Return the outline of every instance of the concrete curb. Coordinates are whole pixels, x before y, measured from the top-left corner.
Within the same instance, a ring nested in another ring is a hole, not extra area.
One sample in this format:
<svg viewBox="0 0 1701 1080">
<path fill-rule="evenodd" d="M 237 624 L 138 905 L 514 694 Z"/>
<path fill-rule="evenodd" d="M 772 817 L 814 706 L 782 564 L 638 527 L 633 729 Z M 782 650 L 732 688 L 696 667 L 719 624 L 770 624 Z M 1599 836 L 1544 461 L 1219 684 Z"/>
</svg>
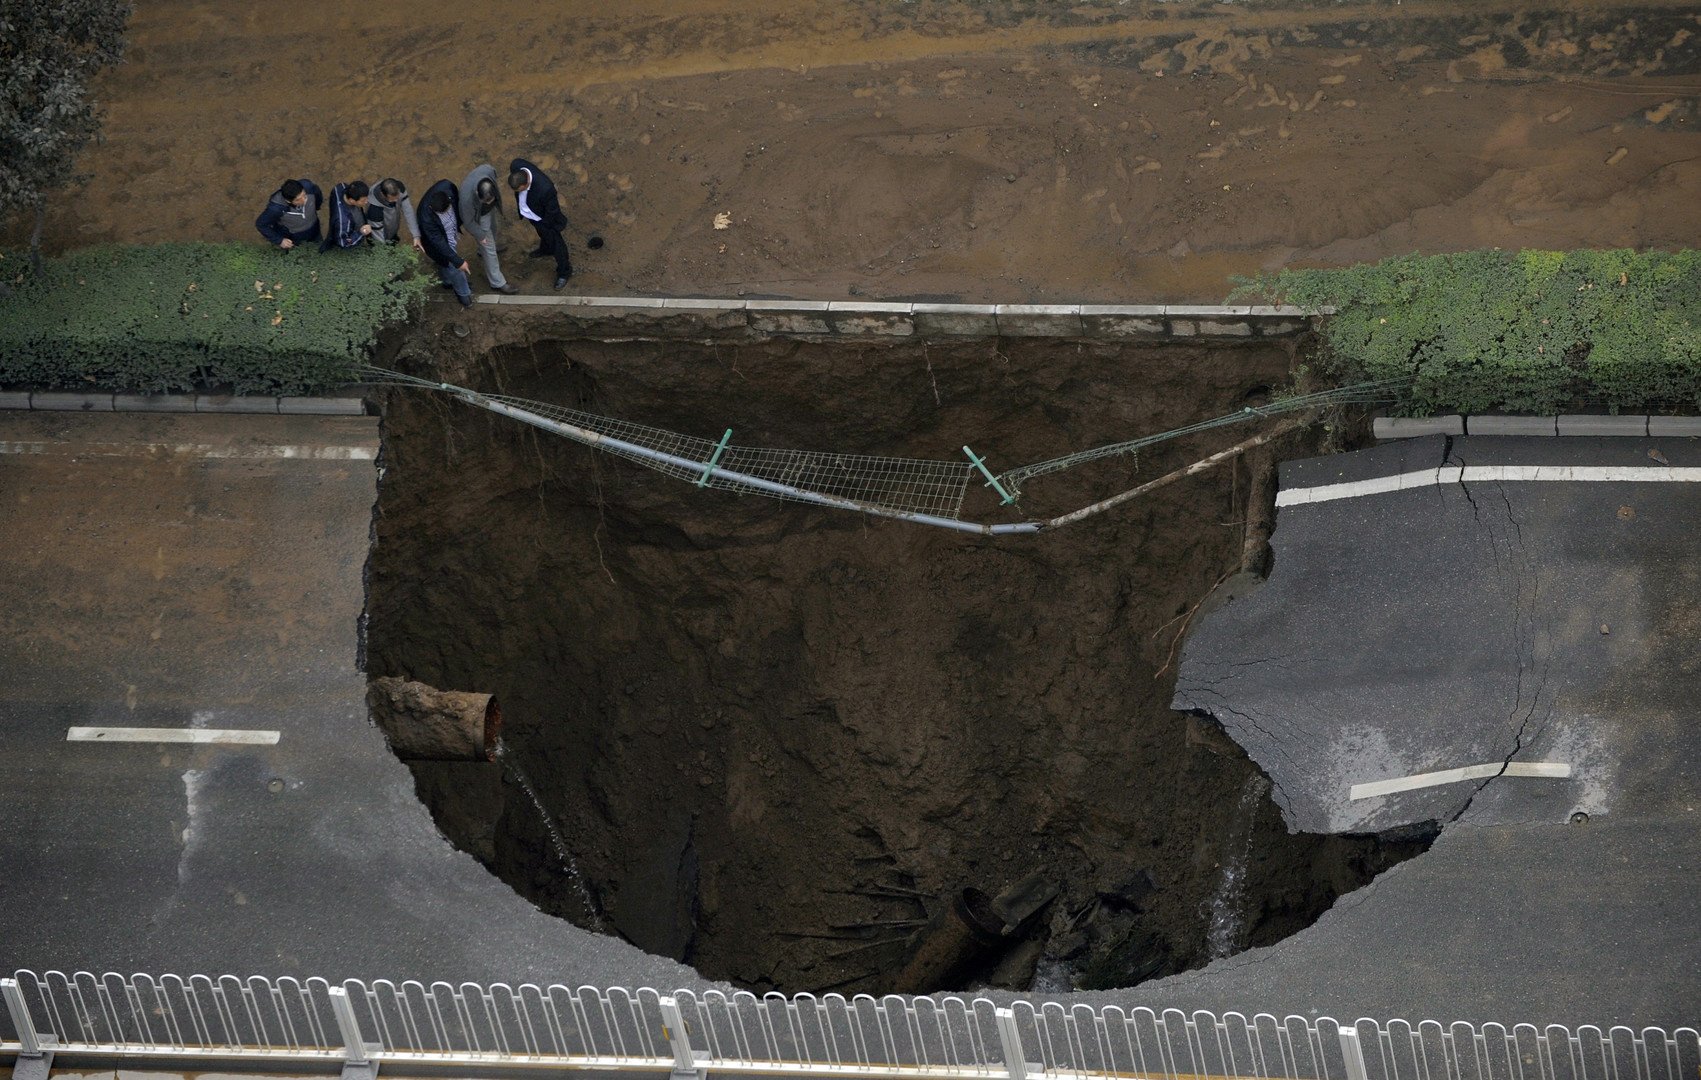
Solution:
<svg viewBox="0 0 1701 1080">
<path fill-rule="evenodd" d="M 1374 437 L 1380 440 L 1419 437 L 1433 435 L 1461 436 L 1465 433 L 1463 418 L 1457 414 L 1423 418 L 1401 418 L 1377 417 L 1373 419 L 1372 430 Z"/>
<path fill-rule="evenodd" d="M 1556 417 L 1556 432 L 1562 436 L 1646 436 L 1648 428 L 1649 416 L 1628 416 L 1560 415 Z"/>
<path fill-rule="evenodd" d="M 1556 417 L 1514 416 L 1478 416 L 1467 417 L 1465 422 L 1466 434 L 1473 435 L 1547 436 L 1558 435 Z"/>
<path fill-rule="evenodd" d="M 866 338 L 1063 337 L 1113 340 L 1183 338 L 1246 339 L 1292 335 L 1310 329 L 1318 316 L 1333 313 L 1330 308 L 1314 313 L 1295 307 L 1216 305 L 962 304 L 912 302 L 482 294 L 475 299 L 481 305 L 542 309 L 585 321 L 587 333 L 616 328 L 623 334 L 652 332 L 658 336 L 708 335 Z"/>
<path fill-rule="evenodd" d="M 1379 441 L 1433 435 L 1483 435 L 1613 437 L 1701 437 L 1701 417 L 1636 415 L 1605 416 L 1601 415 L 1562 415 L 1554 417 L 1510 416 L 1448 416 L 1422 418 L 1400 418 L 1378 417 L 1372 421 L 1373 434 Z"/>
<path fill-rule="evenodd" d="M 1701 437 L 1701 417 L 1687 416 L 1649 416 L 1648 421 L 1648 435 L 1668 437 Z"/>
<path fill-rule="evenodd" d="M 214 395 L 158 395 L 7 391 L 0 393 L 0 411 L 70 411 L 316 415 L 365 415 L 365 401 L 359 397 L 294 397 Z"/>
</svg>

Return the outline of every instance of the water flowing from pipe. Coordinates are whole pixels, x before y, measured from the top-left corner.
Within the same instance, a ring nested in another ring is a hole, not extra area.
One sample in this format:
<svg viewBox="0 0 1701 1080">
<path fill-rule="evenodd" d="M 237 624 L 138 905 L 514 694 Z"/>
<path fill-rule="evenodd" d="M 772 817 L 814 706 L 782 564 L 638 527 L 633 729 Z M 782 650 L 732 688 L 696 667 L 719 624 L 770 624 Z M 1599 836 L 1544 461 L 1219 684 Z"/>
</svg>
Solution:
<svg viewBox="0 0 1701 1080">
<path fill-rule="evenodd" d="M 517 758 L 511 755 L 506 744 L 499 739 L 494 750 L 496 759 L 529 799 L 545 829 L 549 841 L 571 886 L 580 902 L 589 929 L 601 932 L 604 928 L 588 886 L 561 832 Z"/>
<path fill-rule="evenodd" d="M 1245 903 L 1246 873 L 1252 842 L 1252 833 L 1258 807 L 1270 791 L 1269 781 L 1263 775 L 1253 774 L 1245 784 L 1231 820 L 1227 843 L 1227 856 L 1221 864 L 1221 876 L 1211 901 L 1206 940 L 1209 959 L 1214 961 L 1241 951 L 1246 919 Z"/>
</svg>

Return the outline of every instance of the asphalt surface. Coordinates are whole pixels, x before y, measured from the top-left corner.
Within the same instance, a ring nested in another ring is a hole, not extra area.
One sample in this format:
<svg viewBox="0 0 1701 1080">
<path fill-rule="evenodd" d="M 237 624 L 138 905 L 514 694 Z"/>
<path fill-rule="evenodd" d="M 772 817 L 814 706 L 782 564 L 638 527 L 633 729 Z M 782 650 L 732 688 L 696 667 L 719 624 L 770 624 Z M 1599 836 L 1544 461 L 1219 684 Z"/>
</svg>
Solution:
<svg viewBox="0 0 1701 1080">
<path fill-rule="evenodd" d="M 1283 942 L 1122 996 L 1202 1007 L 1535 1022 L 1695 1024 L 1701 1008 L 1701 728 L 1694 720 L 1701 689 L 1701 483 L 1496 481 L 1445 483 L 1281 508 L 1273 541 L 1274 569 L 1266 583 L 1201 621 L 1185 648 L 1174 706 L 1211 714 L 1271 777 L 1276 801 L 1293 831 L 1372 832 L 1436 822 L 1444 829 L 1434 848 L 1343 899 L 1313 927 Z M 1701 466 L 1701 446 L 1687 440 L 1428 437 L 1283 467 L 1284 492 L 1455 465 Z M 1567 764 L 1569 778 L 1498 775 L 1355 800 L 1352 785 L 1470 766 L 1511 763 Z"/>
<path fill-rule="evenodd" d="M 199 973 L 701 986 L 691 970 L 542 914 L 437 834 L 408 773 L 367 718 L 357 656 L 378 447 L 375 418 L 0 413 L 0 865 L 0 969 Z M 67 742 L 70 726 L 266 729 L 281 733 L 274 747 Z"/>
<path fill-rule="evenodd" d="M 0 416 L 0 968 L 701 986 L 694 971 L 541 914 L 437 834 L 408 776 L 366 717 L 358 658 L 361 582 L 377 480 L 377 421 L 357 418 L 15 414 Z M 1069 999 L 1190 1009 L 1543 1023 L 1693 1024 L 1701 1010 L 1701 822 L 1695 725 L 1701 585 L 1698 484 L 1502 482 L 1436 485 L 1280 510 L 1271 579 L 1202 621 L 1184 653 L 1176 707 L 1210 712 L 1270 774 L 1291 828 L 1358 832 L 1445 821 L 1435 847 L 1344 898 L 1314 926 L 1281 943 L 1141 988 Z M 1430 438 L 1285 467 L 1284 490 L 1435 468 L 1443 462 L 1641 464 L 1701 465 L 1701 446 L 1657 440 Z M 276 729 L 275 746 L 198 746 L 66 742 L 76 725 Z M 1351 784 L 1507 759 L 1570 764 L 1569 779 L 1501 777 L 1352 800 Z"/>
</svg>

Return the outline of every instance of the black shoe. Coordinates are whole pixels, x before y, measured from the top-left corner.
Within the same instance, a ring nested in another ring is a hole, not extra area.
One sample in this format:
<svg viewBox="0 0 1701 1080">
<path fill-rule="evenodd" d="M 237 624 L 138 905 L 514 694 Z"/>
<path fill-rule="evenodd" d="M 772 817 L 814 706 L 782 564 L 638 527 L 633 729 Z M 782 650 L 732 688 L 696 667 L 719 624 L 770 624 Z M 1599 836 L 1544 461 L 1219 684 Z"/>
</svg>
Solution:
<svg viewBox="0 0 1701 1080">
<path fill-rule="evenodd" d="M 457 297 L 460 304 L 463 308 L 469 308 L 474 305 L 474 301 L 470 294 L 468 295 L 461 295 Z"/>
<path fill-rule="evenodd" d="M 555 278 L 554 289 L 558 290 L 562 289 L 568 282 L 568 277 L 564 276 Z"/>
<path fill-rule="evenodd" d="M 539 248 L 527 253 L 529 258 L 545 258 L 552 257 L 552 252 L 548 250 Z"/>
<path fill-rule="evenodd" d="M 507 284 L 494 290 L 497 293 L 508 295 L 514 295 L 519 293 L 519 290 L 510 284 Z"/>
</svg>

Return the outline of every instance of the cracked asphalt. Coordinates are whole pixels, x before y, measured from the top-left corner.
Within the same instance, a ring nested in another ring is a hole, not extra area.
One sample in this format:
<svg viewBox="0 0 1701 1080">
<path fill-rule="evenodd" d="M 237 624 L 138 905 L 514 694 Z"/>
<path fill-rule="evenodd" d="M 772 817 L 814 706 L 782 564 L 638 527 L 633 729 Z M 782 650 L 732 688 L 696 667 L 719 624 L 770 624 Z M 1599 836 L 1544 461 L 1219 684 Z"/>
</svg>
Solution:
<svg viewBox="0 0 1701 1080">
<path fill-rule="evenodd" d="M 1693 1024 L 1701 1013 L 1701 891 L 1694 886 L 1701 861 L 1701 734 L 1692 720 L 1700 686 L 1701 485 L 1681 482 L 1446 482 L 1280 509 L 1270 579 L 1202 621 L 1185 647 L 1174 707 L 1211 714 L 1267 772 L 1291 830 L 1366 833 L 1434 823 L 1444 827 L 1434 848 L 1346 898 L 1313 927 L 1285 942 L 1117 996 L 1124 999 L 1204 1006 L 1521 1022 Z M 1701 466 L 1701 445 L 1681 439 L 1431 437 L 1283 466 L 1282 488 L 1305 488 L 1457 465 Z M 1369 798 L 1350 798 L 1353 784 L 1486 764 L 1496 775 Z M 1510 762 L 1568 763 L 1570 778 L 1502 776 Z"/>
</svg>

